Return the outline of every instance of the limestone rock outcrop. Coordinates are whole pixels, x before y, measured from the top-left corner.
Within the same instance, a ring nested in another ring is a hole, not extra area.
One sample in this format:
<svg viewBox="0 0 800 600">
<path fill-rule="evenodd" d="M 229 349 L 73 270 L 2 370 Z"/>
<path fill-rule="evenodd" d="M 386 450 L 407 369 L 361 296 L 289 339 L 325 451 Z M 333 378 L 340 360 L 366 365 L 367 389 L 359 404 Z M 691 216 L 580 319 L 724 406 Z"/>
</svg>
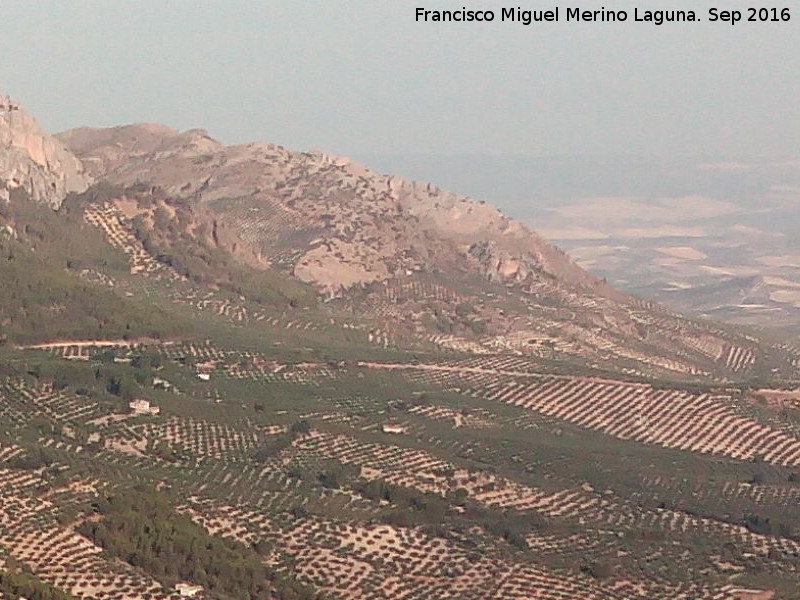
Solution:
<svg viewBox="0 0 800 600">
<path fill-rule="evenodd" d="M 84 191 L 93 180 L 85 171 L 83 164 L 56 138 L 44 132 L 35 119 L 6 95 L 0 94 L 0 201 L 8 201 L 12 189 L 23 188 L 34 201 L 45 203 L 55 208 L 59 206 L 68 193 Z"/>
</svg>

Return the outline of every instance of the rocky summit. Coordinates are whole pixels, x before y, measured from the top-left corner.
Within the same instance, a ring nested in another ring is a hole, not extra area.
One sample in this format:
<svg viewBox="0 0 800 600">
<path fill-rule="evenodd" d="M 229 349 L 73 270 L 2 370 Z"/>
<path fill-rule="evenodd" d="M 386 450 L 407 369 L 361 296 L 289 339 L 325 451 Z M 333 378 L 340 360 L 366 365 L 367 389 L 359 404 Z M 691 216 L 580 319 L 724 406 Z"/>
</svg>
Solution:
<svg viewBox="0 0 800 600">
<path fill-rule="evenodd" d="M 9 189 L 23 188 L 32 199 L 57 208 L 68 193 L 84 191 L 93 180 L 84 171 L 82 163 L 55 138 L 44 132 L 34 118 L 8 96 L 0 93 L 0 200 L 8 200 Z"/>
<path fill-rule="evenodd" d="M 291 268 L 295 276 L 333 294 L 354 285 L 388 280 L 404 273 L 466 267 L 499 282 L 521 282 L 546 275 L 599 293 L 614 294 L 613 290 L 575 265 L 568 257 L 523 226 L 502 215 L 496 208 L 437 188 L 374 172 L 345 158 L 316 153 L 302 153 L 263 143 L 227 147 L 211 139 L 205 130 L 178 132 L 159 125 L 145 124 L 106 129 L 77 129 L 57 137 L 82 160 L 91 176 L 123 185 L 144 182 L 214 211 L 222 221 L 243 232 L 244 240 L 259 248 L 266 260 L 278 259 L 282 249 L 292 248 Z M 265 224 L 255 228 L 250 225 L 258 220 Z"/>
</svg>

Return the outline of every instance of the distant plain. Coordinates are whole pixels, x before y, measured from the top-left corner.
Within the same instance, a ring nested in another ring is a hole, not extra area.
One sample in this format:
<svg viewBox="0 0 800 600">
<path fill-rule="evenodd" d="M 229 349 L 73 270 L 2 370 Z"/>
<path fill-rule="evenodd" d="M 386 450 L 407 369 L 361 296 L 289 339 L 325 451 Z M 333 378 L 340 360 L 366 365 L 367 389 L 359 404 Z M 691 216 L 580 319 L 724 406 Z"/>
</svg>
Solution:
<svg viewBox="0 0 800 600">
<path fill-rule="evenodd" d="M 364 158 L 380 168 L 417 179 L 438 181 L 441 185 L 500 206 L 508 215 L 521 220 L 572 255 L 579 264 L 620 289 L 661 303 L 679 311 L 740 324 L 800 329 L 800 160 L 784 158 L 766 159 L 676 159 L 615 157 L 541 158 L 514 156 L 386 156 Z"/>
</svg>

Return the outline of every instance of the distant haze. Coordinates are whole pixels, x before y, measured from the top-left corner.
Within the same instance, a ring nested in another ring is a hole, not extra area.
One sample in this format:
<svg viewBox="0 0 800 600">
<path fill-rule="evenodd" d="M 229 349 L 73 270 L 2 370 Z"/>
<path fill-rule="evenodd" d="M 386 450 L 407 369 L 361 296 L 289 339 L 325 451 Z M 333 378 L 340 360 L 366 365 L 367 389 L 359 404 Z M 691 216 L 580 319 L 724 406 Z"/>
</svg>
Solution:
<svg viewBox="0 0 800 600">
<path fill-rule="evenodd" d="M 771 156 L 795 154 L 800 138 L 800 54 L 797 49 L 800 8 L 789 23 L 721 25 L 708 23 L 655 26 L 627 24 L 426 24 L 413 22 L 415 4 L 405 0 L 169 2 L 78 1 L 4 3 L 0 26 L 4 52 L 0 67 L 0 88 L 22 102 L 51 132 L 81 125 L 102 126 L 145 121 L 161 122 L 180 129 L 202 127 L 227 144 L 261 139 L 301 150 L 317 149 L 358 158 L 382 154 L 570 156 L 669 156 L 726 155 Z M 488 0 L 479 4 L 440 2 L 427 8 L 499 8 L 509 4 Z M 711 4 L 666 0 L 660 8 L 693 8 L 704 16 Z M 604 3 L 607 9 L 633 8 L 623 0 Z M 522 8 L 552 8 L 552 3 L 529 1 Z M 725 8 L 746 6 L 744 2 L 725 2 Z"/>
<path fill-rule="evenodd" d="M 524 221 L 538 229 L 553 211 L 566 205 L 581 206 L 589 199 L 626 197 L 645 203 L 663 198 L 702 197 L 706 202 L 723 201 L 758 208 L 759 200 L 775 188 L 782 188 L 790 198 L 800 196 L 800 151 L 797 158 L 764 159 L 741 157 L 690 158 L 641 156 L 555 156 L 543 157 L 512 155 L 377 154 L 359 157 L 376 170 L 416 180 L 435 182 L 438 186 L 498 205 L 507 215 Z M 575 225 L 590 226 L 592 215 L 574 214 Z"/>
<path fill-rule="evenodd" d="M 501 207 L 505 213 L 524 222 L 568 252 L 583 267 L 608 280 L 615 287 L 661 303 L 680 311 L 737 323 L 774 327 L 800 332 L 800 189 L 800 160 L 731 158 L 719 159 L 691 159 L 611 156 L 603 158 L 573 157 L 378 155 L 367 158 L 375 168 L 415 179 L 428 180 Z"/>
</svg>

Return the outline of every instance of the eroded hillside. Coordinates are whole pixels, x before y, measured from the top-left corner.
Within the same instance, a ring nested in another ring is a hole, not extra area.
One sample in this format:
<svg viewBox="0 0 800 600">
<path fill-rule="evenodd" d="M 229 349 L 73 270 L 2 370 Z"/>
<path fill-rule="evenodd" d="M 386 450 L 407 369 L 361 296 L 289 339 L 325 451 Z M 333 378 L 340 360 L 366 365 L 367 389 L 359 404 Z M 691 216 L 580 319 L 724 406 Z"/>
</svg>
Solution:
<svg viewBox="0 0 800 600">
<path fill-rule="evenodd" d="M 577 267 L 566 255 L 490 206 L 436 188 L 374 173 L 344 158 L 287 151 L 281 147 L 261 143 L 227 147 L 215 142 L 202 129 L 181 133 L 156 125 L 136 125 L 106 130 L 75 129 L 59 136 L 94 176 L 125 185 L 144 183 L 160 187 L 171 195 L 209 206 L 225 221 L 241 230 L 244 240 L 261 248 L 266 260 L 282 263 L 300 278 L 333 293 L 356 284 L 382 281 L 410 272 L 461 269 L 501 281 L 521 282 L 548 277 L 613 296 L 613 290 Z"/>
<path fill-rule="evenodd" d="M 377 174 L 346 159 L 317 154 L 300 153 L 264 143 L 225 147 L 199 129 L 180 133 L 158 125 L 134 125 L 109 129 L 77 129 L 58 136 L 81 159 L 92 176 L 139 189 L 137 205 L 147 204 L 146 195 L 160 195 L 186 207 L 214 243 L 248 264 L 282 273 L 314 285 L 337 308 L 370 320 L 373 338 L 389 348 L 428 348 L 480 354 L 502 352 L 633 375 L 686 378 L 792 377 L 795 357 L 774 345 L 706 323 L 691 321 L 620 293 L 575 265 L 565 254 L 489 205 L 426 185 Z M 132 209 L 130 199 L 118 197 L 106 206 L 130 221 L 139 208 Z"/>
</svg>

